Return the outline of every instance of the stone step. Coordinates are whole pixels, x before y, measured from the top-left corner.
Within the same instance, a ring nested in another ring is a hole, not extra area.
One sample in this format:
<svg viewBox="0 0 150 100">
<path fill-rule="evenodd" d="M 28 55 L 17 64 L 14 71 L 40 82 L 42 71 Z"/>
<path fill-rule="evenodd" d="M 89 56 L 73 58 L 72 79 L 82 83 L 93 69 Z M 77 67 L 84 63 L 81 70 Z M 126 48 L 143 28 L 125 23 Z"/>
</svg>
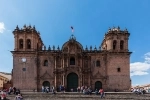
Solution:
<svg viewBox="0 0 150 100">
<path fill-rule="evenodd" d="M 51 93 L 39 93 L 41 92 L 33 93 L 25 92 L 27 93 L 22 92 L 24 93 L 22 93 L 24 100 L 76 100 L 74 99 L 79 100 L 96 100 L 100 98 L 100 95 L 94 95 L 96 94 L 89 95 L 85 95 L 81 93 L 56 93 L 56 95 L 54 95 Z M 119 93 L 113 92 L 115 93 L 106 93 L 105 98 L 106 100 L 110 100 L 112 99 L 117 100 L 115 99 L 120 100 L 150 100 L 150 94 L 138 95 L 131 93 Z M 7 95 L 7 98 L 11 100 L 15 100 L 14 99 L 16 95 Z"/>
</svg>

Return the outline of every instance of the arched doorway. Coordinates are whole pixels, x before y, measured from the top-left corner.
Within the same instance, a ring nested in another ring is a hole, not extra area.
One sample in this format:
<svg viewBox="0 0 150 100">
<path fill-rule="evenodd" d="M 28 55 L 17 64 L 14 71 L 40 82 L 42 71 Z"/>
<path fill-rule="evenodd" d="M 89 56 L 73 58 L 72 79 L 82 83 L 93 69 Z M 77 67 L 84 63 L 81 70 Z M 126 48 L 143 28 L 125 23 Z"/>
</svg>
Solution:
<svg viewBox="0 0 150 100">
<path fill-rule="evenodd" d="M 44 81 L 43 84 L 44 87 L 49 87 L 50 89 L 50 82 L 48 81 Z"/>
<path fill-rule="evenodd" d="M 70 92 L 72 88 L 74 92 L 75 90 L 76 92 L 78 85 L 78 75 L 75 73 L 71 73 L 67 75 L 67 91 L 69 91 Z"/>
<path fill-rule="evenodd" d="M 102 89 L 102 82 L 98 81 L 96 81 L 95 84 L 95 91 L 97 89 L 98 91 L 101 87 Z"/>
</svg>

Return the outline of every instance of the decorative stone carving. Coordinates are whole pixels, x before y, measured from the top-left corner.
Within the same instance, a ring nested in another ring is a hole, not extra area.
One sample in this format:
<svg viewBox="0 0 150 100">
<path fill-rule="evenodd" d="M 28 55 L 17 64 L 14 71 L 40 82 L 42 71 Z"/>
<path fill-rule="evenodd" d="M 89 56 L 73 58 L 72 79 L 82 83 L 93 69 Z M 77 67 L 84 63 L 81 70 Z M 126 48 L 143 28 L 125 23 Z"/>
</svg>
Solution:
<svg viewBox="0 0 150 100">
<path fill-rule="evenodd" d="M 40 79 L 44 79 L 42 80 L 47 79 L 53 79 L 53 77 L 46 71 L 41 77 L 40 75 Z"/>
</svg>

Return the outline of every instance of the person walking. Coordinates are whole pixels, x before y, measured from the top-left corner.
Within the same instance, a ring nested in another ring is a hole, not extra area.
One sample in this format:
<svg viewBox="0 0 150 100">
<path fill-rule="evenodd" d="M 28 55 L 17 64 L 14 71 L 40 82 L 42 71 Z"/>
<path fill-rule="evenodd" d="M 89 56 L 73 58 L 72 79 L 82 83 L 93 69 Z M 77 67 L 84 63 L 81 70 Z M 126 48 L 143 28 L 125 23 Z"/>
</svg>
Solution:
<svg viewBox="0 0 150 100">
<path fill-rule="evenodd" d="M 99 90 L 100 96 L 100 98 L 104 98 L 104 90 L 102 88 Z"/>
</svg>

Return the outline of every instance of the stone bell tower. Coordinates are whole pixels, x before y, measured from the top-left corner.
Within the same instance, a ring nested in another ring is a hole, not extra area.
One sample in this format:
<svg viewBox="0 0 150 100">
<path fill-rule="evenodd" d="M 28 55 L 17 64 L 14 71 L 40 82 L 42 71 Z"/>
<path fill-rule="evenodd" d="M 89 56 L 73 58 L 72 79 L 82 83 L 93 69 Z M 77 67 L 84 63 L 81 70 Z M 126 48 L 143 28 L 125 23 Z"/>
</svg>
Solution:
<svg viewBox="0 0 150 100">
<path fill-rule="evenodd" d="M 108 78 L 107 82 L 108 86 L 108 89 L 112 90 L 116 89 L 125 90 L 129 89 L 131 85 L 130 78 L 130 56 L 131 52 L 129 52 L 128 47 L 128 41 L 130 34 L 127 30 L 128 29 L 122 30 L 121 31 L 120 27 L 115 28 L 114 26 L 113 28 L 108 30 L 108 31 L 105 35 L 104 39 L 101 45 L 101 50 L 107 52 L 107 65 L 106 63 L 107 68 L 107 72 Z"/>
<path fill-rule="evenodd" d="M 101 46 L 102 48 L 101 47 L 102 50 L 115 51 L 126 51 L 127 53 L 128 49 L 128 39 L 130 35 L 127 30 L 126 28 L 124 31 L 120 30 L 120 27 L 117 28 L 113 27 L 113 28 L 108 30 L 107 34 L 105 34 L 105 37 L 103 41 Z"/>
<path fill-rule="evenodd" d="M 24 27 L 23 28 L 19 28 L 17 25 L 16 29 L 13 32 L 14 36 L 14 40 L 15 44 L 14 51 L 11 51 L 13 55 L 13 85 L 21 90 L 33 90 L 33 89 L 37 90 L 37 83 L 38 67 L 37 58 L 38 60 L 38 55 L 37 51 L 42 50 L 42 47 L 43 43 L 40 36 L 40 33 L 36 31 L 35 27 L 33 26 L 34 27 L 24 25 Z"/>
<path fill-rule="evenodd" d="M 32 28 L 29 24 L 29 26 L 24 25 L 23 29 L 21 28 L 20 30 L 18 26 L 16 28 L 13 32 L 15 40 L 15 46 L 14 50 L 17 51 L 34 51 L 38 49 L 38 50 L 42 49 L 43 42 L 42 41 L 40 35 L 40 33 L 36 31 L 35 27 L 33 26 Z"/>
</svg>

